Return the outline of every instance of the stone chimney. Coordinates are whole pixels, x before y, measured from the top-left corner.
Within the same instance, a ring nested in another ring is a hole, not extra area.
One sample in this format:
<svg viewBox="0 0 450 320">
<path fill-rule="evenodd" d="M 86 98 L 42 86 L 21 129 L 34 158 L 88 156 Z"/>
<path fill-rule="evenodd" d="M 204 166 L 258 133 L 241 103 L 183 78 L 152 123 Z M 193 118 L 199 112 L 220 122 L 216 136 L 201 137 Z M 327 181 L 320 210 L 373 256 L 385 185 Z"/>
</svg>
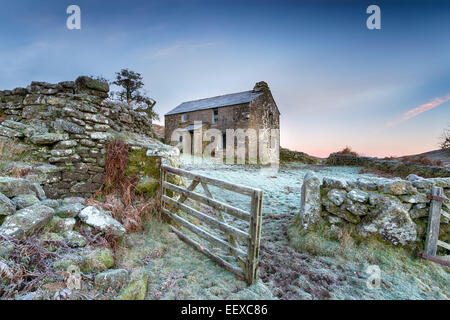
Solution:
<svg viewBox="0 0 450 320">
<path fill-rule="evenodd" d="M 270 89 L 268 85 L 265 81 L 261 81 L 256 83 L 253 89 L 254 92 L 257 92 L 270 91 Z"/>
</svg>

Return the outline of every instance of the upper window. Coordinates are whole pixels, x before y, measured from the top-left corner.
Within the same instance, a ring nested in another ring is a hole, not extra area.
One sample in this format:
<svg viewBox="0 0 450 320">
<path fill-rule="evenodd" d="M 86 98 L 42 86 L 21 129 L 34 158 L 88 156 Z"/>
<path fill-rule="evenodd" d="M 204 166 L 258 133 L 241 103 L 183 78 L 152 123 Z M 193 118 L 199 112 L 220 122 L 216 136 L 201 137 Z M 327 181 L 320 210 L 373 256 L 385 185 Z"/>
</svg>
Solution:
<svg viewBox="0 0 450 320">
<path fill-rule="evenodd" d="M 182 122 L 186 122 L 187 120 L 187 114 L 182 114 L 181 119 Z"/>
<path fill-rule="evenodd" d="M 218 109 L 216 108 L 217 109 L 213 109 L 213 123 L 217 123 L 218 121 Z"/>
</svg>

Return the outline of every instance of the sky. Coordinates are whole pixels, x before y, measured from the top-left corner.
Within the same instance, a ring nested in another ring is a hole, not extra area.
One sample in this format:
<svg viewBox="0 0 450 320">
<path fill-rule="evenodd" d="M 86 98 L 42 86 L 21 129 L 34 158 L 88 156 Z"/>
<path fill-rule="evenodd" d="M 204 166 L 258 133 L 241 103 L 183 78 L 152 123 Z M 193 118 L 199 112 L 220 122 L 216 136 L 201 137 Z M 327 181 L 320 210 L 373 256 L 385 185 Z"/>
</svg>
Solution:
<svg viewBox="0 0 450 320">
<path fill-rule="evenodd" d="M 366 156 L 396 156 L 419 153 L 437 149 L 440 134 L 450 121 L 450 1 L 344 1 L 286 1 L 244 0 L 122 1 L 74 0 L 0 1 L 0 89 L 24 88 L 32 81 L 57 82 L 76 79 L 80 75 L 93 75 L 113 79 L 115 73 L 125 67 L 143 74 L 147 93 L 157 101 L 155 110 L 161 117 L 182 102 L 224 94 L 249 90 L 259 81 L 267 81 L 281 113 L 281 146 L 322 157 L 347 146 Z M 81 8 L 81 30 L 68 30 L 66 8 L 73 3 Z M 377 4 L 381 10 L 381 30 L 369 30 L 366 25 L 368 5 Z"/>
</svg>

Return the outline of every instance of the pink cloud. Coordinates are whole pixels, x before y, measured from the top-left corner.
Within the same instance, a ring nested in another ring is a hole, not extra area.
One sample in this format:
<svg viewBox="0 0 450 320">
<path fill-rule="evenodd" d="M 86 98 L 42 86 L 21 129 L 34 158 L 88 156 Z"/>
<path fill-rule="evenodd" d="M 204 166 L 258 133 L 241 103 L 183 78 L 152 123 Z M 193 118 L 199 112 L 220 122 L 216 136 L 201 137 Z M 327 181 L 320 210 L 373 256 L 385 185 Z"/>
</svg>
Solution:
<svg viewBox="0 0 450 320">
<path fill-rule="evenodd" d="M 420 114 L 430 110 L 448 101 L 450 101 L 450 94 L 449 94 L 444 97 L 438 97 L 427 103 L 421 105 L 415 108 L 409 110 L 403 114 L 402 118 L 396 121 L 387 123 L 387 126 L 390 127 L 397 125 L 414 117 L 415 117 Z"/>
</svg>

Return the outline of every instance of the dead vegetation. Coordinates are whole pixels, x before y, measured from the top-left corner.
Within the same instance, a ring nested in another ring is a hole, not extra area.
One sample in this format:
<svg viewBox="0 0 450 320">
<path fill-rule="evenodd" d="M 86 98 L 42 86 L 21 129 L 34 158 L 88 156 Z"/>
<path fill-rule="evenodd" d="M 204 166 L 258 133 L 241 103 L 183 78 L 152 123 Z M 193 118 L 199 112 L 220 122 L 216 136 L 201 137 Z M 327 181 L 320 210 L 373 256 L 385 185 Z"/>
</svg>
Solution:
<svg viewBox="0 0 450 320">
<path fill-rule="evenodd" d="M 443 167 L 444 165 L 442 161 L 440 160 L 433 161 L 429 159 L 424 155 L 420 155 L 422 156 L 409 156 L 400 158 L 400 160 L 404 163 L 411 163 L 428 166 L 436 166 Z"/>
<path fill-rule="evenodd" d="M 336 152 L 338 154 L 343 154 L 348 155 L 359 156 L 361 155 L 354 151 L 353 151 L 350 146 L 347 146 L 341 150 Z"/>
<path fill-rule="evenodd" d="M 40 239 L 37 235 L 33 235 L 21 240 L 0 235 L 0 245 L 5 248 L 10 247 L 11 251 L 8 254 L 8 259 L 0 258 L 0 299 L 11 299 L 15 296 L 27 293 L 34 291 L 41 286 L 46 279 L 50 279 L 61 278 L 61 276 L 55 273 L 51 266 L 52 262 L 59 257 L 62 252 L 70 249 L 64 241 L 45 239 Z M 59 248 L 54 252 L 48 251 L 50 246 Z"/>
<path fill-rule="evenodd" d="M 138 180 L 137 175 L 127 176 L 126 171 L 128 167 L 129 159 L 129 147 L 125 142 L 116 139 L 111 141 L 108 146 L 104 182 L 102 187 L 93 197 L 88 200 L 88 204 L 96 206 L 104 210 L 109 211 L 112 217 L 124 225 L 127 232 L 141 232 L 143 227 L 144 221 L 153 213 L 159 212 L 158 207 L 157 197 L 153 197 L 147 198 L 145 195 L 137 194 L 136 185 Z M 101 199 L 102 201 L 96 200 Z"/>
</svg>

